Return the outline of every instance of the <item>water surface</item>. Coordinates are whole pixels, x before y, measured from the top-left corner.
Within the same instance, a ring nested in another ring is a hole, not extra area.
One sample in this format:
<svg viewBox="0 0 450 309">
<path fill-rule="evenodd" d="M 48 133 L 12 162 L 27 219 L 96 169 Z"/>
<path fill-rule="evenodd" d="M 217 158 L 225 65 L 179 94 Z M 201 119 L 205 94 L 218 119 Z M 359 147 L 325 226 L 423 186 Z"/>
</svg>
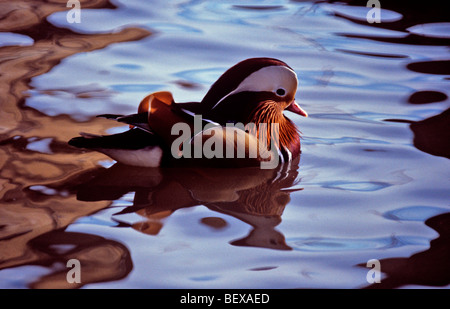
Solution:
<svg viewBox="0 0 450 309">
<path fill-rule="evenodd" d="M 67 23 L 65 1 L 43 2 L 37 10 L 24 0 L 1 4 L 0 45 L 0 288 L 358 288 L 369 287 L 408 288 L 447 288 L 449 284 L 450 148 L 449 80 L 450 76 L 449 19 L 433 0 L 427 13 L 414 5 L 382 3 L 381 24 L 367 24 L 365 1 L 328 2 L 320 1 L 130 1 L 82 0 L 81 23 Z M 118 123 L 94 117 L 102 113 L 135 113 L 139 101 L 150 92 L 169 89 L 177 101 L 200 101 L 210 86 L 227 68 L 248 57 L 276 57 L 288 63 L 299 75 L 298 101 L 311 117 L 305 118 L 288 115 L 302 131 L 302 153 L 300 162 L 274 170 L 244 169 L 140 169 L 123 166 L 100 154 L 72 148 L 66 142 L 81 131 L 104 135 L 127 129 Z M 74 257 L 82 263 L 82 285 L 66 282 L 66 262 Z M 366 279 L 369 259 L 381 260 L 382 283 L 370 284 Z"/>
</svg>

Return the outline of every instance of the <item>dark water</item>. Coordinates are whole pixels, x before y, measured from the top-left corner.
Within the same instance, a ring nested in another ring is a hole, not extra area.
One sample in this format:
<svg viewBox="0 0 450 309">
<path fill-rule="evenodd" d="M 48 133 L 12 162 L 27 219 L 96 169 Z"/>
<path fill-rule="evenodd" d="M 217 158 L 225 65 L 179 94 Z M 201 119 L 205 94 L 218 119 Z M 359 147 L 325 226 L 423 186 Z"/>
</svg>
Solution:
<svg viewBox="0 0 450 309">
<path fill-rule="evenodd" d="M 361 288 L 366 287 L 449 288 L 450 144 L 449 82 L 450 76 L 450 23 L 448 14 L 438 2 L 428 1 L 424 8 L 406 1 L 381 2 L 381 23 L 367 24 L 365 1 L 330 2 L 316 1 L 81 1 L 81 23 L 69 24 L 66 19 L 65 1 L 0 2 L 0 288 Z M 244 169 L 140 169 L 121 166 L 101 154 L 73 149 L 66 142 L 79 132 L 112 133 L 127 129 L 119 124 L 94 116 L 101 113 L 135 113 L 139 101 L 151 91 L 170 90 L 177 101 L 199 101 L 220 74 L 242 59 L 259 56 L 278 57 L 296 70 L 300 80 L 297 99 L 311 116 L 306 118 L 289 115 L 303 133 L 301 162 L 274 170 Z M 67 260 L 75 258 L 82 263 L 82 284 L 67 283 Z M 373 259 L 381 261 L 382 283 L 368 283 L 366 262 Z"/>
</svg>

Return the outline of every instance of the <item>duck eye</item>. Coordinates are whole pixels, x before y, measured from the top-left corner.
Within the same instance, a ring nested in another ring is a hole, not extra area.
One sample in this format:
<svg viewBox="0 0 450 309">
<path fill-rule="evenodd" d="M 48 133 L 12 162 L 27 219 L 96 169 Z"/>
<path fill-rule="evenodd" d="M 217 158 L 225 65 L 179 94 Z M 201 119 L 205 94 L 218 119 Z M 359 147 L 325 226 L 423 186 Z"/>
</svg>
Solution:
<svg viewBox="0 0 450 309">
<path fill-rule="evenodd" d="M 286 92 L 283 88 L 280 88 L 276 90 L 276 94 L 279 96 L 284 96 Z"/>
</svg>

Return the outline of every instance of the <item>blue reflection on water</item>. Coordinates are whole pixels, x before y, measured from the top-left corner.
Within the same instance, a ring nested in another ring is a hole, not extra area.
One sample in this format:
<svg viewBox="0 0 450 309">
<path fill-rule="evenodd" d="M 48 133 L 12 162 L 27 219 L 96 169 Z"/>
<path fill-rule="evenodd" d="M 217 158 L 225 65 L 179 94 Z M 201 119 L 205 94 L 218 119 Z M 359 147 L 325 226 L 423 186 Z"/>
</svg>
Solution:
<svg viewBox="0 0 450 309">
<path fill-rule="evenodd" d="M 348 143 L 375 144 L 390 144 L 389 142 L 380 140 L 368 139 L 353 137 L 330 138 L 308 137 L 307 138 L 306 136 L 302 138 L 302 143 L 306 145 L 327 145 L 344 144 Z"/>
<path fill-rule="evenodd" d="M 410 206 L 408 207 L 400 208 L 385 212 L 383 215 L 385 218 L 393 220 L 410 221 L 424 221 L 434 216 L 445 213 L 449 212 L 449 209 L 442 208 L 438 207 L 428 206 Z"/>
<path fill-rule="evenodd" d="M 0 32 L 0 47 L 3 46 L 7 46 L 22 45 L 20 46 L 32 45 L 34 42 L 34 40 L 28 36 L 20 34 L 14 33 L 4 32 Z"/>
<path fill-rule="evenodd" d="M 190 26 L 180 24 L 172 23 L 165 23 L 161 22 L 155 23 L 151 22 L 146 24 L 149 28 L 157 32 L 162 32 L 166 34 L 181 33 L 201 33 L 204 32 L 200 29 Z"/>
<path fill-rule="evenodd" d="M 424 246 L 428 245 L 429 241 L 427 238 L 414 236 L 390 236 L 392 237 L 371 238 L 363 239 L 345 238 L 315 237 L 295 238 L 287 239 L 287 243 L 295 250 L 300 251 L 319 252 L 342 251 L 355 251 L 396 248 L 411 245 L 417 245 Z"/>
<path fill-rule="evenodd" d="M 114 67 L 125 69 L 132 70 L 139 70 L 144 68 L 142 67 L 144 66 L 135 64 L 127 63 L 121 63 L 119 64 L 115 64 Z"/>
<path fill-rule="evenodd" d="M 323 182 L 319 184 L 324 188 L 339 189 L 341 190 L 352 191 L 370 192 L 380 190 L 391 186 L 391 184 L 384 182 L 370 182 L 372 181 L 364 182 L 365 181 L 358 182 L 336 181 L 332 182 Z"/>
<path fill-rule="evenodd" d="M 140 92 L 149 93 L 162 89 L 165 85 L 145 84 L 112 84 L 114 85 L 110 85 L 111 89 L 122 92 Z"/>
<path fill-rule="evenodd" d="M 208 1 L 194 0 L 195 1 L 190 1 L 180 6 L 181 10 L 179 14 L 182 17 L 196 21 L 202 21 L 241 25 L 247 25 L 251 23 L 247 20 L 256 19 L 262 19 L 271 18 L 278 14 L 285 14 L 290 12 L 295 13 L 296 8 L 285 1 L 246 1 L 245 4 L 238 1 L 234 4 L 227 1 L 223 2 Z"/>
<path fill-rule="evenodd" d="M 79 219 L 74 223 L 77 224 L 90 224 L 94 225 L 105 226 L 114 227 L 119 225 L 120 224 L 112 221 L 104 220 L 97 218 L 93 216 L 86 216 L 88 217 L 83 217 Z"/>
<path fill-rule="evenodd" d="M 195 281 L 210 281 L 218 279 L 221 276 L 209 275 L 205 275 L 207 276 L 191 277 L 190 280 Z"/>
<path fill-rule="evenodd" d="M 174 74 L 174 76 L 196 83 L 208 85 L 212 84 L 226 69 L 227 68 L 205 68 L 207 69 L 203 69 L 187 70 L 178 72 Z"/>
</svg>

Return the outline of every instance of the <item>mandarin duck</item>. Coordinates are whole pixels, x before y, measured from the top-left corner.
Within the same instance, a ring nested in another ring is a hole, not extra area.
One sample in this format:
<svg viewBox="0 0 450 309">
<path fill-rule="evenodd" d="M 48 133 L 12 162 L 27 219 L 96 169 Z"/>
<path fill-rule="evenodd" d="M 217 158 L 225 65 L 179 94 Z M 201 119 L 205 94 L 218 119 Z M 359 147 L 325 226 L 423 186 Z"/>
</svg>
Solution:
<svg viewBox="0 0 450 309">
<path fill-rule="evenodd" d="M 274 58 L 251 58 L 240 62 L 229 69 L 213 84 L 201 102 L 176 103 L 171 93 L 166 91 L 155 92 L 147 96 L 141 101 L 136 114 L 126 115 L 103 114 L 98 116 L 116 120 L 130 125 L 130 129 L 122 133 L 110 135 L 98 135 L 83 133 L 69 141 L 70 145 L 80 148 L 85 148 L 102 152 L 118 162 L 128 165 L 146 167 L 155 167 L 183 162 L 191 164 L 210 165 L 217 167 L 233 167 L 252 166 L 270 161 L 270 167 L 261 168 L 275 168 L 279 162 L 289 162 L 300 155 L 300 137 L 298 129 L 292 121 L 282 113 L 286 110 L 307 118 L 307 113 L 294 101 L 298 83 L 297 76 L 293 69 L 284 62 Z"/>
</svg>

